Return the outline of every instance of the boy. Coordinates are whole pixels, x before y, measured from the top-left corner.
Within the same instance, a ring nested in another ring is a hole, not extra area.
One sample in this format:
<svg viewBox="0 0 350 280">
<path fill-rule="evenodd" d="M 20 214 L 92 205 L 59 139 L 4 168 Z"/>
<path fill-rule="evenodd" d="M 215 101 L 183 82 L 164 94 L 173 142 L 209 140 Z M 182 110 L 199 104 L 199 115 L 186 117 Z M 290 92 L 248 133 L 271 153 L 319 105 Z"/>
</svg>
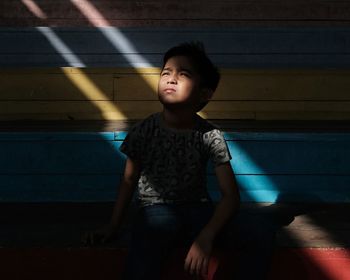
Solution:
<svg viewBox="0 0 350 280">
<path fill-rule="evenodd" d="M 111 238 L 119 228 L 136 186 L 138 187 L 138 197 L 139 209 L 133 232 L 132 241 L 125 275 L 126 279 L 160 279 L 162 263 L 170 249 L 180 242 L 189 246 L 183 269 L 194 275 L 203 276 L 207 275 L 208 263 L 213 247 L 219 236 L 239 207 L 240 198 L 230 163 L 231 156 L 220 131 L 197 114 L 211 99 L 220 79 L 220 74 L 207 56 L 201 44 L 197 43 L 185 43 L 168 50 L 164 57 L 163 65 L 158 86 L 158 97 L 163 107 L 163 111 L 152 115 L 133 127 L 123 143 L 120 149 L 127 157 L 123 179 L 120 185 L 110 224 L 103 229 L 87 234 L 84 241 L 92 243 L 99 239 L 105 241 Z M 221 198 L 214 208 L 206 189 L 206 172 L 208 159 L 213 163 L 221 192 Z M 264 279 L 262 274 L 257 278 L 247 278 L 247 271 L 240 279 Z"/>
</svg>

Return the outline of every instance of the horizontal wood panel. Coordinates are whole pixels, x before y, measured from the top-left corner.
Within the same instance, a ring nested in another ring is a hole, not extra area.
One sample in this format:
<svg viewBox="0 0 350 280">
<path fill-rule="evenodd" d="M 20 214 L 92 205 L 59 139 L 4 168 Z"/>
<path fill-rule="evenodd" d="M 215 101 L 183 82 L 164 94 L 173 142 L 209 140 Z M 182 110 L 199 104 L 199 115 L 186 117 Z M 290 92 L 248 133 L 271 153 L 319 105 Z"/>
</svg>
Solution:
<svg viewBox="0 0 350 280">
<path fill-rule="evenodd" d="M 294 193 L 295 197 L 304 195 L 304 199 L 312 199 L 317 202 L 318 197 L 317 193 L 328 192 L 328 196 L 330 195 L 340 201 L 345 198 L 345 199 L 350 201 L 350 175 L 329 175 L 325 174 L 315 175 L 300 175 L 296 174 L 290 175 L 276 175 L 272 174 L 266 175 L 242 175 L 236 174 L 236 180 L 242 190 L 249 191 L 275 191 L 278 193 Z M 310 197 L 311 192 L 314 192 L 314 197 Z M 281 200 L 283 201 L 283 197 L 280 197 Z"/>
<path fill-rule="evenodd" d="M 162 54 L 128 54 L 103 54 L 99 53 L 74 55 L 70 53 L 65 57 L 59 54 L 0 54 L 0 67 L 6 68 L 21 67 L 36 67 L 40 68 L 49 67 L 119 67 L 160 67 L 163 56 Z M 217 66 L 229 68 L 258 69 L 267 68 L 267 69 L 276 68 L 286 69 L 297 68 L 314 69 L 312 68 L 327 69 L 331 68 L 340 69 L 349 69 L 350 61 L 350 55 L 346 53 L 332 54 L 265 54 L 261 53 L 257 54 L 246 54 L 239 53 L 235 54 L 212 54 L 208 55 Z M 184 40 L 180 40 L 176 44 L 182 43 Z"/>
<path fill-rule="evenodd" d="M 31 67 L 35 66 L 46 67 L 68 66 L 85 67 L 141 67 L 160 66 L 163 53 L 171 47 L 185 41 L 200 40 L 205 44 L 207 51 L 214 63 L 221 67 L 250 67 L 315 68 L 327 68 L 331 67 L 348 68 L 350 64 L 349 30 L 345 28 L 186 28 L 179 29 L 175 28 L 125 28 L 117 29 L 112 27 L 98 28 L 53 28 L 40 27 L 36 28 L 0 28 L 0 35 L 0 66 L 5 67 Z M 31 48 L 27 48 L 29 44 Z"/>
<path fill-rule="evenodd" d="M 125 159 L 118 149 L 125 136 L 123 132 L 113 132 L 95 133 L 91 132 L 69 133 L 1 133 L 0 157 L 0 189 L 2 201 L 91 201 L 110 201 L 114 199 L 115 187 L 122 173 Z M 226 133 L 226 139 L 237 139 L 227 141 L 233 158 L 232 163 L 241 192 L 243 201 L 268 202 L 288 202 L 292 201 L 325 202 L 348 202 L 350 198 L 349 185 L 350 181 L 348 134 L 341 133 L 311 134 L 306 133 L 298 135 L 297 139 L 291 135 L 283 133 L 268 133 L 250 136 L 246 133 L 231 133 Z M 210 195 L 216 200 L 220 197 L 215 176 L 210 173 L 208 179 Z"/>
<path fill-rule="evenodd" d="M 274 142 L 250 142 L 229 141 L 228 144 L 235 160 L 233 160 L 233 168 L 237 174 L 302 174 L 327 174 L 342 175 L 350 173 L 350 169 L 346 162 L 350 156 L 350 142 L 346 141 L 340 142 Z"/>
<path fill-rule="evenodd" d="M 112 143 L 110 142 L 116 140 L 116 132 L 97 132 L 87 131 L 83 132 L 73 131 L 58 132 L 48 131 L 45 130 L 45 132 L 36 131 L 28 132 L 0 132 L 0 143 L 3 142 L 11 143 L 12 141 L 17 143 L 20 142 L 32 142 L 37 141 L 41 143 L 48 141 L 58 142 L 67 141 L 72 142 L 77 142 L 81 141 L 88 142 L 92 141 L 97 142 Z"/>
<path fill-rule="evenodd" d="M 30 74 L 20 73 L 16 74 L 10 73 L 0 73 L 0 100 L 91 100 L 113 100 L 113 81 L 112 74 L 107 73 L 103 74 L 95 74 L 91 73 L 87 74 L 83 72 L 79 73 L 69 73 L 69 75 L 64 73 L 45 73 L 45 71 Z"/>
<path fill-rule="evenodd" d="M 0 164 L 2 174 L 68 174 L 113 174 L 122 169 L 124 165 L 124 158 L 118 150 L 121 142 L 107 141 L 49 141 L 2 141 L 0 148 L 1 153 Z"/>
<path fill-rule="evenodd" d="M 157 101 L 119 101 L 115 102 L 103 101 L 0 101 L 0 120 L 21 120 L 25 119 L 30 120 L 116 120 L 139 119 L 143 118 L 153 113 L 161 110 L 161 104 Z M 332 102 L 308 101 L 211 101 L 205 108 L 201 114 L 205 117 L 211 119 L 260 119 L 289 120 L 307 119 L 316 120 L 346 120 L 350 118 L 350 102 Z"/>
<path fill-rule="evenodd" d="M 20 202 L 43 202 L 56 201 L 78 202 L 113 201 L 115 200 L 117 187 L 120 180 L 120 175 L 116 174 L 90 174 L 86 173 L 84 174 L 30 174 L 24 175 L 26 174 L 8 175 L 0 174 L 0 191 L 1 195 L 0 200 L 2 202 L 9 202 L 13 201 Z"/>
<path fill-rule="evenodd" d="M 272 190 L 254 190 L 244 189 L 240 191 L 240 197 L 242 202 L 274 203 L 278 201 L 281 201 L 285 203 L 311 203 L 315 202 L 332 203 L 349 203 L 349 192 L 347 191 L 341 192 L 339 196 L 331 192 L 333 191 L 322 191 L 315 189 L 306 189 L 301 193 L 297 193 L 292 190 L 286 191 L 287 192 Z M 218 191 L 211 191 L 209 196 L 215 201 L 217 201 L 222 197 Z"/>
<path fill-rule="evenodd" d="M 103 134 L 87 134 L 85 140 L 73 134 L 71 138 L 61 134 L 55 135 L 55 133 L 46 135 L 40 133 L 25 137 L 18 133 L 9 135 L 5 133 L 0 135 L 1 139 L 1 157 L 0 161 L 2 173 L 70 173 L 74 174 L 83 172 L 100 173 L 113 173 L 122 170 L 124 157 L 118 150 L 121 141 L 109 141 L 105 138 L 111 138 L 112 134 L 107 137 Z M 303 175 L 319 175 L 326 174 L 330 176 L 350 174 L 350 168 L 347 163 L 350 151 L 349 141 L 283 141 L 273 140 L 275 141 L 227 141 L 233 158 L 232 163 L 236 175 L 286 175 L 290 174 Z M 12 159 L 22 159 L 17 161 Z"/>
<path fill-rule="evenodd" d="M 337 203 L 350 201 L 350 176 L 335 176 L 323 174 L 317 175 L 276 175 L 272 174 L 266 175 L 245 175 L 235 174 L 236 179 L 240 192 L 242 201 L 249 202 L 271 202 L 275 203 L 298 202 L 330 202 Z M 218 186 L 218 182 L 215 176 L 211 175 L 208 178 L 209 193 L 213 199 L 218 200 L 221 196 Z"/>
<path fill-rule="evenodd" d="M 350 72 L 346 71 L 316 71 L 308 70 L 300 71 L 294 70 L 266 71 L 246 70 L 236 71 L 223 69 L 221 71 L 222 77 L 218 88 L 214 95 L 213 100 L 313 100 L 350 100 L 349 92 L 350 90 Z M 159 77 L 159 73 L 149 74 L 119 75 L 114 81 L 116 100 L 157 100 L 156 90 Z"/>
<path fill-rule="evenodd" d="M 52 201 L 80 201 L 84 202 L 95 201 L 114 201 L 120 176 L 117 174 L 86 174 L 9 174 L 11 175 L 1 174 L 0 177 L 1 181 L 0 186 L 1 197 L 0 201 L 6 202 L 13 201 L 21 202 Z M 236 176 L 243 202 L 276 202 L 280 203 L 291 202 L 330 202 L 337 203 L 350 201 L 349 176 L 344 177 L 340 176 L 314 176 L 311 180 L 304 176 L 281 176 L 275 181 L 275 176 L 269 175 L 262 179 L 257 176 L 245 176 L 240 175 Z M 211 175 L 208 179 L 210 196 L 216 201 L 221 197 L 216 181 Z M 265 181 L 271 181 L 276 184 L 274 188 L 270 188 Z M 264 183 L 260 186 L 259 181 Z"/>
<path fill-rule="evenodd" d="M 53 68 L 51 74 L 49 70 L 33 70 L 33 74 L 22 70 L 7 72 L 3 69 L 0 73 L 0 100 L 83 100 L 109 100 L 126 101 L 157 100 L 156 92 L 159 75 L 159 68 L 140 69 L 141 74 L 131 70 L 129 74 L 124 74 L 121 68 L 109 69 L 99 68 L 81 71 L 67 68 Z M 306 101 L 310 100 L 315 101 L 338 101 L 350 100 L 349 94 L 350 86 L 350 72 L 337 70 L 331 71 L 299 70 L 237 70 L 221 69 L 222 77 L 217 91 L 214 96 L 213 100 L 264 100 L 268 101 L 279 100 L 286 101 L 295 100 Z"/>
<path fill-rule="evenodd" d="M 143 55 L 157 54 L 162 55 L 169 48 L 183 41 L 199 40 L 203 41 L 209 54 L 225 55 L 234 54 L 246 55 L 253 54 L 330 54 L 349 54 L 350 43 L 347 39 L 350 32 L 348 28 L 257 28 L 154 28 L 124 28 L 118 29 L 113 27 L 91 28 L 48 28 L 44 27 L 18 28 L 2 27 L 0 31 L 0 37 L 3 42 L 0 46 L 0 53 L 5 54 L 56 54 L 58 50 L 54 48 L 51 39 L 56 38 L 64 43 L 69 49 L 60 48 L 61 50 L 70 51 L 75 55 L 86 54 L 139 54 Z M 122 45 L 118 40 L 124 40 L 126 44 Z M 28 49 L 26 44 L 30 44 L 32 48 Z"/>
<path fill-rule="evenodd" d="M 245 141 L 255 141 L 255 143 L 270 142 L 318 142 L 316 143 L 325 142 L 350 142 L 350 134 L 346 132 L 336 132 L 324 131 L 314 132 L 310 131 L 306 132 L 298 131 L 288 131 L 288 129 L 279 132 L 273 131 L 255 131 L 249 130 L 245 132 L 234 129 L 236 128 L 231 128 L 230 131 L 224 132 L 224 136 L 226 141 L 231 141 L 235 142 L 240 141 L 244 142 Z M 116 132 L 114 137 L 119 137 L 116 139 L 122 139 L 122 138 L 126 132 Z"/>
<path fill-rule="evenodd" d="M 51 25 L 56 26 L 73 25 L 77 26 L 98 25 L 112 25 L 119 26 L 144 24 L 138 26 L 162 24 L 162 20 L 168 25 L 176 25 L 176 20 L 183 20 L 184 25 L 193 25 L 199 20 L 205 20 L 207 24 L 216 25 L 223 22 L 248 21 L 252 20 L 299 21 L 307 20 L 332 21 L 347 21 L 350 14 L 350 7 L 348 3 L 343 1 L 324 1 L 320 0 L 314 1 L 231 1 L 196 1 L 184 2 L 158 1 L 139 1 L 135 2 L 115 1 L 93 1 L 85 2 L 81 1 L 71 2 L 67 1 L 58 3 L 53 1 L 36 1 L 36 10 L 24 2 L 11 1 L 7 0 L 0 4 L 0 11 L 4 11 L 0 23 L 4 26 L 15 25 L 19 26 L 38 25 Z"/>
<path fill-rule="evenodd" d="M 296 174 L 290 175 L 276 175 L 272 174 L 266 175 L 242 175 L 236 174 L 235 176 L 240 192 L 242 201 L 247 202 L 269 202 L 278 203 L 301 202 L 306 202 L 337 203 L 350 201 L 349 176 L 343 176 L 322 174 L 318 175 L 300 175 Z M 215 176 L 211 175 L 207 177 L 210 196 L 217 201 L 221 196 L 218 186 L 218 182 Z"/>
</svg>

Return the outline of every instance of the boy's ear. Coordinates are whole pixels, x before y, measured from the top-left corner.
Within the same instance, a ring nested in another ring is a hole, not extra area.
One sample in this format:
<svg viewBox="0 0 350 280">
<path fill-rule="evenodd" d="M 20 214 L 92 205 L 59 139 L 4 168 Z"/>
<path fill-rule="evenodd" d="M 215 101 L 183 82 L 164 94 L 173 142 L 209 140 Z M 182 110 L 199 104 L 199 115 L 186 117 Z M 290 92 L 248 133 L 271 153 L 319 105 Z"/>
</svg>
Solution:
<svg viewBox="0 0 350 280">
<path fill-rule="evenodd" d="M 213 94 L 214 93 L 212 89 L 206 88 L 202 88 L 202 98 L 203 100 L 201 101 L 208 101 L 212 98 Z"/>
</svg>

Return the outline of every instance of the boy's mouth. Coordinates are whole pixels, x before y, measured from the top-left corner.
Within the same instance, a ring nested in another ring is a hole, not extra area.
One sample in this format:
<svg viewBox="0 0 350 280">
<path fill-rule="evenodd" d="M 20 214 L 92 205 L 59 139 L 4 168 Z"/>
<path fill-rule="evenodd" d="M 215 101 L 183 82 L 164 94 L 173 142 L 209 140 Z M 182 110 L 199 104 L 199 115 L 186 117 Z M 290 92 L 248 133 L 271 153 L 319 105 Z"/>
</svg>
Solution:
<svg viewBox="0 0 350 280">
<path fill-rule="evenodd" d="M 172 93 L 177 91 L 173 88 L 165 88 L 164 91 L 166 93 Z"/>
</svg>

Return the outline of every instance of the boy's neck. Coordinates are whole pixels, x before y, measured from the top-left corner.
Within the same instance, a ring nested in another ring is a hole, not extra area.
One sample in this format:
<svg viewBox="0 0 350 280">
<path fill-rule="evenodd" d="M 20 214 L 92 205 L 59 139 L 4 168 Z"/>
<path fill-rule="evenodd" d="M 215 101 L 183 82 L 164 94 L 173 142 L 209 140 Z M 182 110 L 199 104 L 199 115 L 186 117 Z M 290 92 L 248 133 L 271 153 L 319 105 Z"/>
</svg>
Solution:
<svg viewBox="0 0 350 280">
<path fill-rule="evenodd" d="M 170 110 L 164 108 L 162 114 L 163 119 L 166 125 L 171 128 L 178 129 L 190 129 L 194 128 L 195 124 L 196 112 L 190 111 L 180 111 L 182 112 Z"/>
</svg>

